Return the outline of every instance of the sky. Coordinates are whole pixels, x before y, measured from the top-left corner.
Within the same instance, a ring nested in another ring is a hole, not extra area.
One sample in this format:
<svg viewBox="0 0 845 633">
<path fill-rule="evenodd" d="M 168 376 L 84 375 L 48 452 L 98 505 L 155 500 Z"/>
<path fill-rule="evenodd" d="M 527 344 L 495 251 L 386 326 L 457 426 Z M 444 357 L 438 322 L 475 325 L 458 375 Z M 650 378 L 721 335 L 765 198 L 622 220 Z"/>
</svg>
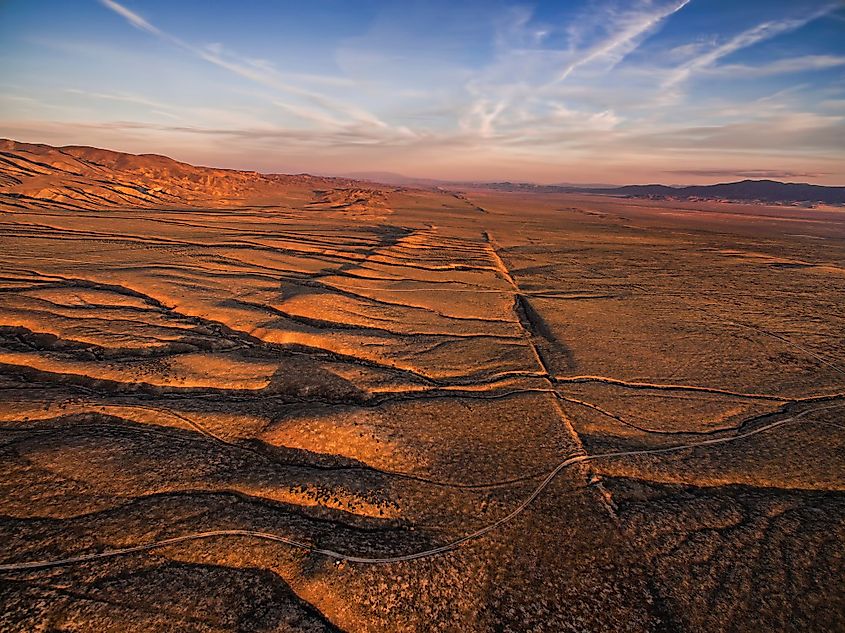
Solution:
<svg viewBox="0 0 845 633">
<path fill-rule="evenodd" d="M 520 3 L 497 0 L 462 1 L 246 0 L 0 0 L 0 136 L 22 141 L 96 146 L 137 153 L 158 153 L 196 164 L 285 173 L 346 174 L 384 172 L 450 180 L 505 180 L 547 183 L 710 183 L 757 177 L 845 186 L 845 0 L 563 0 Z"/>
</svg>

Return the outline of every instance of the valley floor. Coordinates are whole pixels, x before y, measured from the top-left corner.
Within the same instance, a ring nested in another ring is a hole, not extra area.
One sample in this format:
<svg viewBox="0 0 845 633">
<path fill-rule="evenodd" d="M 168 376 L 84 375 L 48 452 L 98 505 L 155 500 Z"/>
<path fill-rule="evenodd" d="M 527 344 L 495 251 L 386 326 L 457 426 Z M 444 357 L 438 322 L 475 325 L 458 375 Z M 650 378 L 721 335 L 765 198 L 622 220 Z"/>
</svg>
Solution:
<svg viewBox="0 0 845 633">
<path fill-rule="evenodd" d="M 747 205 L 666 203 L 559 194 L 452 193 L 386 189 L 377 193 L 337 189 L 258 206 L 180 209 L 8 208 L 0 214 L 0 626 L 5 631 L 845 631 L 845 310 L 845 213 Z"/>
</svg>

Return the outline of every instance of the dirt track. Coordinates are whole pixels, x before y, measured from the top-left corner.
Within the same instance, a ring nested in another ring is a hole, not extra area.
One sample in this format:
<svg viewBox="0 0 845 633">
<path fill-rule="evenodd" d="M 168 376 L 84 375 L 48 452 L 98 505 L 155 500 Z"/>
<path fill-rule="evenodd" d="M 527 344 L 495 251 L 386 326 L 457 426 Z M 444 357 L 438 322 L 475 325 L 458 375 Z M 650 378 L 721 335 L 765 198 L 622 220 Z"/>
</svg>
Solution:
<svg viewBox="0 0 845 633">
<path fill-rule="evenodd" d="M 572 456 L 561 462 L 519 506 L 509 514 L 493 523 L 453 542 L 432 549 L 405 555 L 377 558 L 370 558 L 318 548 L 277 535 L 243 530 L 220 530 L 194 533 L 110 551 L 55 560 L 0 564 L 0 571 L 24 571 L 50 568 L 91 561 L 155 549 L 188 541 L 223 536 L 244 536 L 279 542 L 345 562 L 368 564 L 385 564 L 412 561 L 452 551 L 464 543 L 481 537 L 513 519 L 525 510 L 542 492 L 560 471 L 571 465 L 604 459 L 663 454 L 740 440 L 778 427 L 820 410 L 842 407 L 844 404 L 808 410 L 800 414 L 773 422 L 753 430 L 733 436 L 711 439 L 677 446 L 602 454 Z"/>
</svg>

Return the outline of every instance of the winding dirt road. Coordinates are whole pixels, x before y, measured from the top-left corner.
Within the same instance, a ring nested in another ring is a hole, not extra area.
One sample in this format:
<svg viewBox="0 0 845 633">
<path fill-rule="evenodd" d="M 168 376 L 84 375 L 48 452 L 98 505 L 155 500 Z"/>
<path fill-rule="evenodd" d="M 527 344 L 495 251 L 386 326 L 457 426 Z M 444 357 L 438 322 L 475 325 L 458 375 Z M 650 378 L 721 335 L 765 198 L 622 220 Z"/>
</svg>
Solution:
<svg viewBox="0 0 845 633">
<path fill-rule="evenodd" d="M 367 564 L 387 564 L 412 561 L 447 553 L 470 541 L 480 538 L 514 519 L 527 509 L 562 470 L 575 464 L 607 459 L 672 453 L 699 447 L 730 443 L 778 428 L 815 412 L 845 407 L 845 403 L 841 403 L 807 410 L 790 417 L 775 421 L 755 429 L 737 435 L 660 448 L 587 455 L 576 455 L 563 460 L 551 471 L 526 499 L 507 515 L 476 531 L 441 546 L 409 554 L 385 557 L 366 557 L 320 548 L 276 534 L 239 529 L 202 531 L 112 550 L 57 559 L 0 564 L 0 572 L 28 571 L 52 568 L 137 553 L 190 541 L 219 537 L 247 537 L 278 542 L 344 562 Z"/>
</svg>

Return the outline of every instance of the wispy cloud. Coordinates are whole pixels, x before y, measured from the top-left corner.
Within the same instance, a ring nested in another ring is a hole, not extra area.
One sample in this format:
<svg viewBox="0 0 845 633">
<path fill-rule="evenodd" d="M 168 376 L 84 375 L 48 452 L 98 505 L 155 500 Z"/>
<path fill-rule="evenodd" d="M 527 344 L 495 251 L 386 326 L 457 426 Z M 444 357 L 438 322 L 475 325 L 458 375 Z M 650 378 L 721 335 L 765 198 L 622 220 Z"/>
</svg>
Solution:
<svg viewBox="0 0 845 633">
<path fill-rule="evenodd" d="M 807 55 L 781 59 L 758 65 L 740 64 L 723 64 L 709 70 L 709 74 L 716 75 L 748 77 L 762 77 L 774 75 L 787 74 L 829 69 L 845 65 L 845 56 L 839 55 Z"/>
<path fill-rule="evenodd" d="M 202 59 L 242 77 L 287 94 L 302 98 L 321 108 L 343 116 L 355 122 L 368 124 L 381 128 L 388 127 L 386 123 L 370 112 L 360 107 L 331 98 L 321 93 L 295 85 L 286 81 L 275 72 L 264 65 L 257 65 L 234 54 L 226 52 L 219 45 L 209 48 L 198 48 L 191 46 L 186 48 Z"/>
<path fill-rule="evenodd" d="M 689 4 L 692 0 L 682 0 L 655 6 L 654 2 L 632 3 L 632 8 L 621 12 L 616 9 L 603 12 L 601 20 L 608 25 L 609 33 L 607 37 L 588 47 L 567 64 L 555 78 L 554 82 L 564 81 L 578 68 L 595 61 L 604 60 L 610 61 L 611 67 L 618 63 L 639 46 L 643 39 L 657 28 L 663 21 Z"/>
<path fill-rule="evenodd" d="M 688 79 L 696 73 L 709 68 L 715 64 L 721 59 L 736 52 L 780 35 L 794 31 L 841 7 L 841 3 L 837 2 L 826 5 L 821 8 L 802 16 L 777 20 L 766 21 L 744 31 L 725 42 L 697 56 L 676 68 L 664 83 L 664 88 L 670 88 Z"/>
<path fill-rule="evenodd" d="M 287 81 L 264 60 L 258 60 L 241 57 L 225 49 L 223 45 L 215 42 L 202 47 L 193 45 L 175 36 L 160 29 L 141 16 L 114 0 L 100 0 L 102 4 L 122 17 L 133 27 L 151 34 L 205 61 L 239 76 L 286 94 L 303 99 L 320 108 L 344 117 L 357 124 L 366 124 L 381 128 L 389 127 L 386 123 L 367 110 L 351 104 L 334 99 L 316 91 L 299 86 Z M 328 117 L 321 117 L 315 113 L 309 120 L 325 123 L 337 124 L 339 120 Z M 287 109 L 303 114 L 303 109 L 290 104 Z"/>
<path fill-rule="evenodd" d="M 563 25 L 545 24 L 535 21 L 531 10 L 522 6 L 509 9 L 498 23 L 500 27 L 495 38 L 496 53 L 492 62 L 470 78 L 467 84 L 470 101 L 461 118 L 461 130 L 475 130 L 480 138 L 497 139 L 499 130 L 512 132 L 521 125 L 528 139 L 542 134 L 544 128 L 565 126 L 600 131 L 619 125 L 624 117 L 607 101 L 595 107 L 575 107 L 563 100 L 563 84 L 578 89 L 596 82 L 607 76 L 650 37 L 659 31 L 669 18 L 690 4 L 691 0 L 604 0 L 590 3 Z"/>
<path fill-rule="evenodd" d="M 122 17 L 133 26 L 138 29 L 155 35 L 161 37 L 165 37 L 165 34 L 142 17 L 121 4 L 112 0 L 101 0 L 102 4 Z"/>
<path fill-rule="evenodd" d="M 162 111 L 168 116 L 175 117 L 176 115 L 170 111 L 170 106 L 165 103 L 134 94 L 122 92 L 118 93 L 89 91 L 73 88 L 68 88 L 64 92 L 71 94 L 91 99 L 99 99 L 143 106 L 152 110 Z"/>
</svg>

